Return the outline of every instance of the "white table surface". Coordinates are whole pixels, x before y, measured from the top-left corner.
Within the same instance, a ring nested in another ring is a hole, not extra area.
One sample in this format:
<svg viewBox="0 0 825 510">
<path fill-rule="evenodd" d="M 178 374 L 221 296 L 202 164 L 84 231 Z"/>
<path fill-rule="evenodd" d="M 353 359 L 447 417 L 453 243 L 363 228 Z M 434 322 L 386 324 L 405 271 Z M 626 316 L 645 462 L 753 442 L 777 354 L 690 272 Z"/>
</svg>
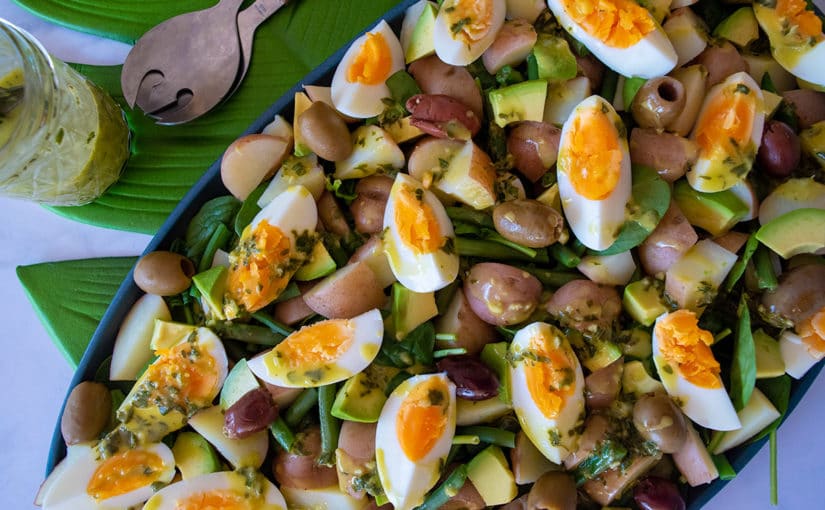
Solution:
<svg viewBox="0 0 825 510">
<path fill-rule="evenodd" d="M 43 476 L 52 431 L 72 373 L 68 365 L 59 353 L 30 305 L 15 274 L 15 266 L 52 261 L 109 256 L 138 255 L 149 241 L 149 236 L 103 229 L 66 220 L 36 205 L 0 197 L 0 210 L 4 219 L 0 225 L 0 303 L 5 330 L 0 340 L 4 354 L 0 357 L 0 492 L 3 509 L 32 508 L 32 501 Z M 780 509 L 825 509 L 825 488 L 821 487 L 825 465 L 825 375 L 815 383 L 793 415 L 786 421 L 779 431 L 779 467 Z M 53 54 L 67 61 L 107 64 L 120 63 L 128 51 L 128 46 L 72 32 L 43 21 L 18 7 L 9 0 L 0 0 L 0 16 L 24 27 L 40 39 Z M 713 510 L 741 509 L 758 510 L 776 508 L 769 505 L 769 455 L 766 446 L 743 471 L 706 508 Z M 250 112 L 250 123 L 258 113 Z"/>
</svg>

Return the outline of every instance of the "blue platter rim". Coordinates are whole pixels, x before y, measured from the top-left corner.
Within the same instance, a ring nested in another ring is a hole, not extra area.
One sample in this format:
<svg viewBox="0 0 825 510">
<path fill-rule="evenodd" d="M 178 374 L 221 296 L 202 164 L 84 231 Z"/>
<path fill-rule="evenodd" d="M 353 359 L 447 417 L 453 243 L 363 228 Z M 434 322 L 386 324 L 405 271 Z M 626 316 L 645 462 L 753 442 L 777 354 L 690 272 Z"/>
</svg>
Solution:
<svg viewBox="0 0 825 510">
<path fill-rule="evenodd" d="M 46 477 L 55 467 L 66 455 L 66 446 L 61 433 L 60 422 L 69 393 L 80 382 L 93 379 L 98 368 L 111 353 L 120 325 L 134 303 L 143 293 L 134 283 L 132 270 L 130 270 L 101 320 L 74 374 L 67 391 L 54 429 L 46 466 Z M 260 132 L 279 113 L 291 119 L 294 94 L 303 90 L 303 84 L 329 84 L 337 65 L 352 42 L 384 18 L 396 31 L 400 27 L 405 10 L 419 0 L 403 0 L 369 25 L 365 30 L 351 39 L 272 104 L 239 136 Z M 144 254 L 169 246 L 172 240 L 183 236 L 192 217 L 207 200 L 229 193 L 223 185 L 220 176 L 220 159 L 217 159 L 182 199 L 146 247 Z M 719 478 L 712 483 L 687 489 L 687 510 L 698 510 L 706 504 L 730 482 Z M 816 379 L 823 367 L 823 363 L 817 363 L 802 379 L 794 381 L 785 418 L 791 414 Z M 764 438 L 759 441 L 732 449 L 727 454 L 729 461 L 737 473 L 764 447 L 769 438 Z"/>
</svg>

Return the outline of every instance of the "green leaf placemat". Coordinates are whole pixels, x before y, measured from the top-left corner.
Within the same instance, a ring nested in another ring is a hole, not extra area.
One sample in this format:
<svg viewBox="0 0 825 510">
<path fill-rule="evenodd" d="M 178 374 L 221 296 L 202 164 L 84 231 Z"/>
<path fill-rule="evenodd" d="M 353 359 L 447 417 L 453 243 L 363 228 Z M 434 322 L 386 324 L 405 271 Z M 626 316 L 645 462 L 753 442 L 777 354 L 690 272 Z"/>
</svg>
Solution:
<svg viewBox="0 0 825 510">
<path fill-rule="evenodd" d="M 110 258 L 86 259 L 21 266 L 17 267 L 17 275 L 35 310 L 58 348 L 74 369 L 78 364 L 98 324 L 120 285 L 136 261 L 137 257 L 115 257 Z"/>
<path fill-rule="evenodd" d="M 151 234 L 157 230 L 185 193 L 236 137 L 241 133 L 275 100 L 305 75 L 396 3 L 390 0 L 294 0 L 257 30 L 251 65 L 244 83 L 229 101 L 198 120 L 179 126 L 157 126 L 141 113 L 125 108 L 133 136 L 133 153 L 120 180 L 94 203 L 80 207 L 52 207 L 54 212 L 77 221 L 105 227 Z M 214 0 L 190 0 L 174 2 L 119 0 L 14 0 L 19 4 L 39 15 L 72 28 L 130 42 L 157 23 L 174 15 L 214 4 Z M 82 72 L 123 104 L 120 82 L 120 67 L 77 66 Z"/>
</svg>

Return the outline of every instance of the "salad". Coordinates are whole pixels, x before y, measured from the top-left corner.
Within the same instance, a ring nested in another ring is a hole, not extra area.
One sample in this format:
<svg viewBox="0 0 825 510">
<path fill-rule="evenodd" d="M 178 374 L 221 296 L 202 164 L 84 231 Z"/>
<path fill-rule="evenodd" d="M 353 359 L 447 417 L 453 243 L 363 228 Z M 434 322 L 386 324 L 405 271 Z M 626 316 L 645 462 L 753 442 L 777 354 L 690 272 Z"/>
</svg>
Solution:
<svg viewBox="0 0 825 510">
<path fill-rule="evenodd" d="M 46 509 L 116 508 L 173 509 L 379 508 L 684 508 L 688 489 L 734 475 L 725 452 L 774 433 L 787 407 L 792 378 L 800 378 L 825 355 L 825 94 L 821 20 L 801 1 L 758 2 L 744 7 L 685 2 L 449 1 L 415 3 L 407 10 L 398 34 L 383 20 L 352 43 L 327 86 L 307 85 L 295 95 L 291 119 L 279 115 L 260 133 L 241 137 L 227 148 L 219 169 L 227 194 L 207 201 L 172 245 L 142 256 L 134 270 L 135 283 L 145 292 L 122 323 L 110 361 L 70 392 L 60 426 L 69 451 L 43 484 L 36 502 Z"/>
</svg>

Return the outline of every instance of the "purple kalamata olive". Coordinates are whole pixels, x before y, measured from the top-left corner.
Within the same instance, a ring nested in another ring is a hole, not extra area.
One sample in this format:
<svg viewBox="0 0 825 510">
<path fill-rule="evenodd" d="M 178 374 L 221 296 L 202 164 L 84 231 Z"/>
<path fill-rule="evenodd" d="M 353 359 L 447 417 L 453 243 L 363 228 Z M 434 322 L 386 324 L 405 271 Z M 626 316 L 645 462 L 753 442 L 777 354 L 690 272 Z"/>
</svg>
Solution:
<svg viewBox="0 0 825 510">
<path fill-rule="evenodd" d="M 269 426 L 278 416 L 278 409 L 272 400 L 270 392 L 262 387 L 248 392 L 226 410 L 224 421 L 224 432 L 227 437 L 237 439 L 247 437 Z"/>
<path fill-rule="evenodd" d="M 634 499 L 639 507 L 643 510 L 683 510 L 687 507 L 675 483 L 667 479 L 655 477 L 649 477 L 640 481 L 634 489 Z"/>
<path fill-rule="evenodd" d="M 491 398 L 498 394 L 499 384 L 498 379 L 491 369 L 477 358 L 472 356 L 461 355 L 463 356 L 451 356 L 441 359 L 437 364 L 438 370 L 445 372 L 449 378 L 456 386 L 456 396 L 461 399 L 476 401 Z"/>
<path fill-rule="evenodd" d="M 798 137 L 792 128 L 783 122 L 775 120 L 771 120 L 766 123 L 757 157 L 760 166 L 770 176 L 781 178 L 789 176 L 798 166 L 801 158 L 801 145 Z"/>
</svg>

